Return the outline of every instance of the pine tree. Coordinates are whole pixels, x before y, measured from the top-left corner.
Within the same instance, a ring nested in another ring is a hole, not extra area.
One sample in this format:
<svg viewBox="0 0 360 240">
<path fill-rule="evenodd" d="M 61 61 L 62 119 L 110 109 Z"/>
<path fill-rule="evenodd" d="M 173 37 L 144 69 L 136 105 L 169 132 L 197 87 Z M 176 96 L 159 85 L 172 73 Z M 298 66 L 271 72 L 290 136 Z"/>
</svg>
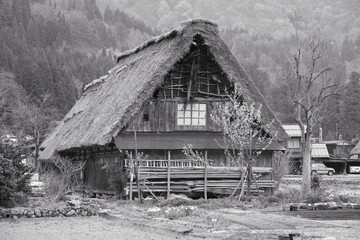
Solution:
<svg viewBox="0 0 360 240">
<path fill-rule="evenodd" d="M 343 41 L 341 50 L 341 54 L 343 58 L 344 59 L 348 61 L 352 61 L 355 57 L 354 44 L 353 42 L 349 40 L 348 36 L 347 35 Z"/>
<path fill-rule="evenodd" d="M 351 72 L 350 79 L 345 88 L 345 92 L 343 96 L 343 112 L 342 117 L 343 121 L 341 131 L 346 139 L 351 140 L 357 136 L 360 132 L 360 97 L 359 99 L 360 93 L 360 74 L 356 72 Z"/>
<path fill-rule="evenodd" d="M 107 56 L 106 49 L 107 48 L 103 47 L 101 55 L 101 57 L 106 58 Z"/>
<path fill-rule="evenodd" d="M 39 37 L 39 32 L 38 27 L 34 21 L 32 20 L 31 19 L 28 25 L 26 33 L 26 37 L 28 45 L 32 47 L 36 47 L 39 46 L 40 42 Z"/>
<path fill-rule="evenodd" d="M 114 14 L 112 10 L 111 10 L 109 6 L 107 6 L 104 12 L 104 21 L 109 24 L 113 23 L 114 21 Z"/>
</svg>

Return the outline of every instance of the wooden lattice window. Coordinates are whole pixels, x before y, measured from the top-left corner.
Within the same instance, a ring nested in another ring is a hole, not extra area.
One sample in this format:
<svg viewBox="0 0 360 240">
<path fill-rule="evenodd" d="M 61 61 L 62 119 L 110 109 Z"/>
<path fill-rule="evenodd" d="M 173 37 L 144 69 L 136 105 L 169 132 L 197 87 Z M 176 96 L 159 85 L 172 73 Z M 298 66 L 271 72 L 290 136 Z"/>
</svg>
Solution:
<svg viewBox="0 0 360 240">
<path fill-rule="evenodd" d="M 192 99 L 200 99 L 219 98 L 224 99 L 228 98 L 228 92 L 232 92 L 233 87 L 226 75 L 214 59 L 214 57 L 209 50 L 201 36 L 197 34 L 194 38 L 193 44 L 190 47 L 190 52 L 175 64 L 170 72 L 165 76 L 163 84 L 154 93 L 154 98 L 167 99 L 186 98 L 188 102 Z"/>
<path fill-rule="evenodd" d="M 177 106 L 177 125 L 180 126 L 205 126 L 206 124 L 206 104 L 201 104 L 197 103 L 191 104 L 187 104 L 187 105 L 179 103 Z"/>
<path fill-rule="evenodd" d="M 96 157 L 95 160 L 95 164 L 97 165 L 114 164 L 119 162 L 119 157 L 117 156 L 105 156 L 103 157 Z"/>
</svg>

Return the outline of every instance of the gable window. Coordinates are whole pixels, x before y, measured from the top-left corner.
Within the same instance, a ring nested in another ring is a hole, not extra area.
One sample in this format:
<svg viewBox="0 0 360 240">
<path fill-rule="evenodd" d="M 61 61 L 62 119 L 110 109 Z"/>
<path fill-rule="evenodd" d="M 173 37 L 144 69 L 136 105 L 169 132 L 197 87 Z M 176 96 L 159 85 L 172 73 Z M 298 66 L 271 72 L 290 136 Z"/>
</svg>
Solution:
<svg viewBox="0 0 360 240">
<path fill-rule="evenodd" d="M 187 105 L 179 103 L 177 109 L 177 125 L 180 126 L 205 126 L 206 124 L 206 104 L 201 104 L 197 103 L 193 104 L 187 104 Z"/>
</svg>

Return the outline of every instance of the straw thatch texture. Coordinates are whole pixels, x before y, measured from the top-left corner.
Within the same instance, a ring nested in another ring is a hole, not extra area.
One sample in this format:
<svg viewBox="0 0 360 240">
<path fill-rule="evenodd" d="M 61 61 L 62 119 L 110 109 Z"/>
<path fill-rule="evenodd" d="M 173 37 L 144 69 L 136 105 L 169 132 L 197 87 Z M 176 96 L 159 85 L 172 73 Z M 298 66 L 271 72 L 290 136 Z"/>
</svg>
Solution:
<svg viewBox="0 0 360 240">
<path fill-rule="evenodd" d="M 219 35 L 217 25 L 205 20 L 193 20 L 182 24 L 180 28 L 158 37 L 152 39 L 140 46 L 117 57 L 118 64 L 109 72 L 108 76 L 89 85 L 81 98 L 64 118 L 62 123 L 55 129 L 42 145 L 45 149 L 41 154 L 40 159 L 49 159 L 54 152 L 68 149 L 106 144 L 111 142 L 113 137 L 123 130 L 140 110 L 143 104 L 162 83 L 165 76 L 171 70 L 172 66 L 188 53 L 194 36 L 200 34 L 217 62 L 230 81 L 238 85 L 243 93 L 245 100 L 252 101 L 262 104 L 263 119 L 268 122 L 275 118 L 274 129 L 267 129 L 273 135 L 277 134 L 276 139 L 282 139 L 288 138 L 281 125 L 267 105 L 264 98 L 254 84 L 248 77 Z"/>
<path fill-rule="evenodd" d="M 356 146 L 351 150 L 350 155 L 350 156 L 355 155 L 359 155 L 360 153 L 360 142 L 358 142 Z"/>
</svg>

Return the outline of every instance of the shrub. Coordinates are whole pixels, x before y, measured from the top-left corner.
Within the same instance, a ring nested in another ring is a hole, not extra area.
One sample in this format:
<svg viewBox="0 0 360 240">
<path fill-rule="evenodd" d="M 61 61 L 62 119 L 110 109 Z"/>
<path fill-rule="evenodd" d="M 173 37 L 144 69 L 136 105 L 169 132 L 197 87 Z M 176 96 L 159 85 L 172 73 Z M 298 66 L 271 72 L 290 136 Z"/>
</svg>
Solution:
<svg viewBox="0 0 360 240">
<path fill-rule="evenodd" d="M 297 202 L 301 202 L 303 199 L 303 197 L 301 189 L 296 187 L 286 187 L 288 188 L 280 189 L 275 193 L 275 197 L 279 199 L 279 201 L 288 202 L 293 202 L 291 203 Z"/>
<path fill-rule="evenodd" d="M 327 191 L 326 187 L 322 187 L 324 186 L 316 188 L 311 189 L 311 190 L 305 197 L 305 201 L 308 203 L 315 204 L 313 203 L 327 201 L 329 197 L 330 194 Z"/>
<path fill-rule="evenodd" d="M 347 195 L 338 195 L 339 202 L 341 202 L 346 203 L 351 202 L 351 197 Z"/>
<path fill-rule="evenodd" d="M 230 223 L 231 222 L 222 216 L 224 215 L 217 213 L 209 213 L 206 218 L 208 224 L 215 230 L 227 229 L 229 227 Z"/>
<path fill-rule="evenodd" d="M 166 209 L 165 209 L 164 213 L 165 217 L 171 220 L 175 220 L 180 218 L 183 217 L 191 216 L 196 208 L 197 207 L 191 206 L 182 206 L 178 207 L 170 207 Z"/>
<path fill-rule="evenodd" d="M 149 208 L 147 211 L 147 213 L 149 216 L 156 217 L 160 217 L 163 213 L 162 209 L 158 207 L 151 207 L 153 208 Z"/>
<path fill-rule="evenodd" d="M 16 191 L 16 186 L 14 177 L 15 173 L 15 169 L 12 164 L 12 160 L 4 158 L 0 156 L 0 183 L 1 181 L 0 188 L 0 205 L 3 206 L 8 206 L 13 196 Z"/>
<path fill-rule="evenodd" d="M 6 144 L 0 144 L 0 206 L 12 207 L 17 204 L 21 204 L 25 202 L 29 193 L 31 193 L 31 189 L 29 185 L 29 181 L 31 177 L 31 170 L 28 166 L 24 165 L 21 161 L 21 155 L 25 152 L 23 146 L 19 145 L 15 146 Z"/>
<path fill-rule="evenodd" d="M 72 193 L 81 189 L 82 185 L 79 178 L 80 172 L 85 168 L 85 162 L 78 161 L 76 162 L 69 158 L 59 157 L 61 156 L 56 156 L 52 161 L 52 163 L 43 168 L 43 172 L 41 177 L 44 184 L 45 197 L 52 202 L 58 201 L 64 198 L 68 194 Z"/>
<path fill-rule="evenodd" d="M 273 169 L 273 174 L 276 186 L 275 185 L 276 189 L 279 187 L 279 184 L 282 179 L 284 175 L 288 174 L 289 172 L 293 170 L 294 166 L 293 162 L 291 161 L 290 160 L 290 159 L 292 155 L 292 151 L 287 151 L 284 153 L 280 151 L 275 151 L 274 156 L 274 162 L 272 167 Z"/>
</svg>

